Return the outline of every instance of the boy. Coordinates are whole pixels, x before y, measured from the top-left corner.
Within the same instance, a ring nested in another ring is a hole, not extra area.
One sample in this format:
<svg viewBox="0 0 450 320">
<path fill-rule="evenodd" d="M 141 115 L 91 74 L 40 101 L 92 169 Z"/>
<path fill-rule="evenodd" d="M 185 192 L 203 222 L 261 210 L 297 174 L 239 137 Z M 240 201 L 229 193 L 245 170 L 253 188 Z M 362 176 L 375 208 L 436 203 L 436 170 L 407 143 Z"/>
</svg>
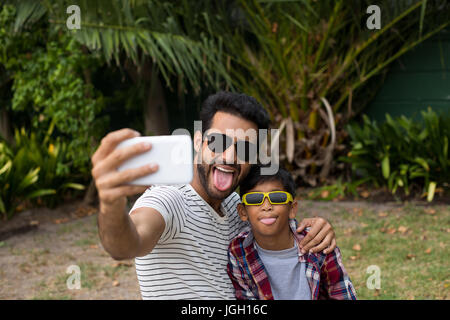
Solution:
<svg viewBox="0 0 450 320">
<path fill-rule="evenodd" d="M 275 175 L 260 175 L 261 166 L 254 165 L 240 187 L 240 194 L 242 198 L 242 203 L 238 204 L 238 212 L 241 219 L 249 222 L 251 229 L 241 233 L 230 242 L 228 253 L 228 261 L 227 271 L 235 289 L 236 299 L 256 299 L 269 300 L 274 299 L 297 300 L 338 299 L 356 299 L 356 292 L 342 263 L 340 251 L 337 247 L 330 254 L 318 253 L 310 253 L 302 254 L 298 245 L 307 232 L 296 233 L 297 222 L 295 219 L 297 211 L 297 203 L 294 199 L 295 195 L 295 184 L 291 175 L 281 167 Z"/>
</svg>

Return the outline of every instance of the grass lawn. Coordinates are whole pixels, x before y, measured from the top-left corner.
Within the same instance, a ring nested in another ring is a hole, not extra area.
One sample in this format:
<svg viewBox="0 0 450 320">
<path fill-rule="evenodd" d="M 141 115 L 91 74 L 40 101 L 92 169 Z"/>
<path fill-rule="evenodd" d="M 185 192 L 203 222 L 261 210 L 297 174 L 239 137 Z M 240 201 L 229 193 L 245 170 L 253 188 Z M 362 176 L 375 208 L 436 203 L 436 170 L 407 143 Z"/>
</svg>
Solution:
<svg viewBox="0 0 450 320">
<path fill-rule="evenodd" d="M 359 207 L 351 206 L 347 208 L 338 203 L 324 203 L 322 206 L 305 201 L 299 215 L 307 217 L 317 215 L 327 218 L 332 224 L 336 232 L 337 242 L 342 254 L 344 265 L 356 289 L 358 299 L 450 299 L 450 254 L 448 247 L 450 236 L 450 206 L 428 206 L 408 204 L 404 205 L 380 206 L 373 206 L 366 204 Z M 380 289 L 369 289 L 366 282 L 372 283 L 374 271 L 367 272 L 368 267 L 372 265 L 378 266 L 380 273 Z"/>
<path fill-rule="evenodd" d="M 342 254 L 344 264 L 356 289 L 358 299 L 450 299 L 450 254 L 448 247 L 450 236 L 450 206 L 438 205 L 423 206 L 423 204 L 377 203 L 364 201 L 344 202 L 330 202 L 302 200 L 299 203 L 299 220 L 303 217 L 322 216 L 332 223 L 336 233 L 338 245 Z M 140 299 L 140 294 L 133 261 L 119 263 L 115 261 L 102 249 L 97 232 L 96 215 L 61 223 L 44 223 L 35 231 L 16 236 L 0 242 L 0 299 Z M 67 268 L 72 265 L 79 265 L 81 272 L 81 290 L 69 290 L 66 285 L 68 277 Z M 367 280 L 373 275 L 366 272 L 369 266 L 378 266 L 380 273 L 380 290 L 367 288 Z"/>
</svg>

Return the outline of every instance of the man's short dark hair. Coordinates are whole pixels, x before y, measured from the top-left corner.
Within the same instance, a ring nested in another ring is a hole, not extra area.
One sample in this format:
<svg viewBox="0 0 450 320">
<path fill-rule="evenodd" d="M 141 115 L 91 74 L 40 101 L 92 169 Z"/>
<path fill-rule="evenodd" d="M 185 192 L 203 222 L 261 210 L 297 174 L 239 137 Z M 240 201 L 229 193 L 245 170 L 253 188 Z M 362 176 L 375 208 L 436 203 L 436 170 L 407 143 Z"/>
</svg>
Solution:
<svg viewBox="0 0 450 320">
<path fill-rule="evenodd" d="M 253 122 L 257 125 L 258 129 L 269 129 L 270 119 L 268 113 L 256 99 L 245 94 L 222 91 L 209 96 L 204 102 L 200 114 L 200 118 L 202 122 L 202 133 L 206 132 L 210 128 L 213 117 L 219 111 L 225 112 Z"/>
<path fill-rule="evenodd" d="M 259 184 L 266 182 L 279 181 L 283 186 L 284 190 L 290 193 L 294 198 L 296 194 L 296 186 L 294 180 L 292 176 L 288 171 L 281 167 L 278 170 L 275 174 L 271 175 L 261 175 L 261 168 L 269 165 L 254 164 L 251 168 L 247 176 L 243 180 L 240 185 L 240 193 L 241 197 L 252 189 Z"/>
</svg>

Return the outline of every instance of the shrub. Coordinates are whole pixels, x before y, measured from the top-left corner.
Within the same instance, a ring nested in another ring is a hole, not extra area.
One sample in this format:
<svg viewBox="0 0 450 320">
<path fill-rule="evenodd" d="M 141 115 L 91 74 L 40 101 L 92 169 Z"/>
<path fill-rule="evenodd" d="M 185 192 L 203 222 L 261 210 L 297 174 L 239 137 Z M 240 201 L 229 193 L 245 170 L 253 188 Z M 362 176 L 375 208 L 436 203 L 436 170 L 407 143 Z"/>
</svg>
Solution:
<svg viewBox="0 0 450 320">
<path fill-rule="evenodd" d="M 401 188 L 409 196 L 412 187 L 417 186 L 428 195 L 428 200 L 432 201 L 436 186 L 447 188 L 450 180 L 450 161 L 448 153 L 448 148 L 450 136 L 450 115 L 438 114 L 430 109 L 421 112 L 423 121 L 414 121 L 403 116 L 394 119 L 386 113 L 386 122 L 380 125 L 363 115 L 363 125 L 354 124 L 346 126 L 351 140 L 351 150 L 346 158 L 341 156 L 338 160 L 350 163 L 354 175 L 370 180 L 376 187 L 385 186 L 394 194 Z"/>
<path fill-rule="evenodd" d="M 69 181 L 73 178 L 67 161 L 66 144 L 60 141 L 52 142 L 49 141 L 49 135 L 42 141 L 37 140 L 35 133 L 26 134 L 24 128 L 15 131 L 15 146 L 8 146 L 5 141 L 0 141 L 0 212 L 8 219 L 12 217 L 21 203 L 28 200 L 42 197 L 42 202 L 48 206 L 52 206 L 61 201 L 62 192 L 68 188 L 80 190 L 84 189 L 83 185 Z"/>
</svg>

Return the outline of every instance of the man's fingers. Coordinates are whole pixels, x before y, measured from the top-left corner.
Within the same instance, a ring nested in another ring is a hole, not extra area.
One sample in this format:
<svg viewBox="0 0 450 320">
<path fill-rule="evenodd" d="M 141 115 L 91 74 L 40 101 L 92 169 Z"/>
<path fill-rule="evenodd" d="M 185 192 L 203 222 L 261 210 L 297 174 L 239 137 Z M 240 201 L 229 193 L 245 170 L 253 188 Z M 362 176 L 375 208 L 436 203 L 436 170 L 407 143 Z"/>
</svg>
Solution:
<svg viewBox="0 0 450 320">
<path fill-rule="evenodd" d="M 121 141 L 131 138 L 136 137 L 140 135 L 137 131 L 127 128 L 115 131 L 114 131 L 106 135 L 101 141 L 100 145 L 94 154 L 91 159 L 92 163 L 94 166 L 100 161 L 107 157 L 116 147 Z"/>
<path fill-rule="evenodd" d="M 108 174 L 100 177 L 96 182 L 97 189 L 109 189 L 125 184 L 143 176 L 156 172 L 158 169 L 158 164 L 148 164 L 150 165 L 143 166 L 138 168 L 125 170 L 120 172 L 115 171 Z"/>
<path fill-rule="evenodd" d="M 311 223 L 311 228 L 307 235 L 304 237 L 300 243 L 300 245 L 302 248 L 309 242 L 319 233 L 326 221 L 322 219 L 318 219 L 314 220 L 314 223 Z"/>
<path fill-rule="evenodd" d="M 309 225 L 308 225 L 307 221 L 304 220 L 306 219 L 302 220 L 299 226 L 298 226 L 296 231 L 298 232 L 296 233 L 299 233 L 303 231 L 306 227 L 311 226 Z"/>
<path fill-rule="evenodd" d="M 316 253 L 324 251 L 323 253 L 327 253 L 324 250 L 328 248 L 331 244 L 332 243 L 333 235 L 331 234 L 327 234 L 319 244 L 309 250 L 311 251 L 309 252 Z"/>
<path fill-rule="evenodd" d="M 97 179 L 99 177 L 109 172 L 114 171 L 126 160 L 139 154 L 149 151 L 151 148 L 151 144 L 147 143 L 138 143 L 131 146 L 126 147 L 115 150 L 96 166 L 92 169 L 92 173 L 93 177 Z"/>
<path fill-rule="evenodd" d="M 319 245 L 322 241 L 327 235 L 330 231 L 330 227 L 327 227 L 327 225 L 323 226 L 322 227 L 319 231 L 309 242 L 304 245 L 303 245 L 302 249 L 306 252 L 310 251 L 311 249 L 317 245 Z M 311 231 L 307 234 L 310 234 L 312 230 L 311 228 Z M 315 227 L 314 225 L 313 229 Z"/>
<path fill-rule="evenodd" d="M 331 243 L 331 244 L 328 248 L 324 250 L 324 254 L 328 254 L 332 252 L 336 247 L 336 242 L 335 237 L 333 237 Z"/>
</svg>

